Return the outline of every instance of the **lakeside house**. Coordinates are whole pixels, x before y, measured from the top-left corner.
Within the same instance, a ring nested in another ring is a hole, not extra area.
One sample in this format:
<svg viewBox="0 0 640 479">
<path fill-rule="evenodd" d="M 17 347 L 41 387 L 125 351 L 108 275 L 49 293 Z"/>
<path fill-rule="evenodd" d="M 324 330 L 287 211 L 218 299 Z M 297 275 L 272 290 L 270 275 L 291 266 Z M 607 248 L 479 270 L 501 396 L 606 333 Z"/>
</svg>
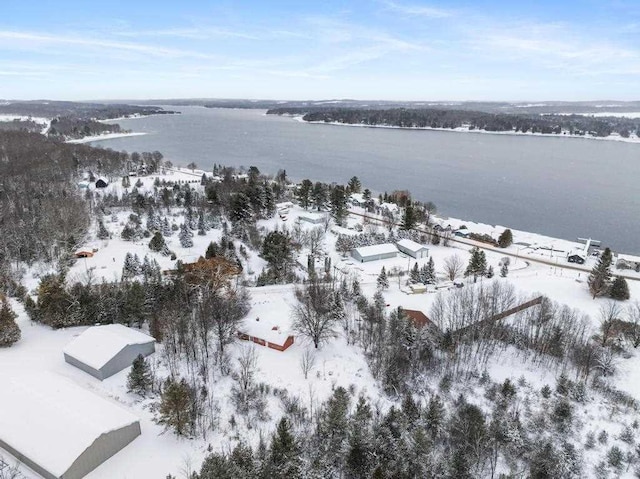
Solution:
<svg viewBox="0 0 640 479">
<path fill-rule="evenodd" d="M 425 246 L 409 239 L 402 239 L 396 243 L 397 248 L 402 252 L 412 257 L 417 259 L 424 258 L 428 258 L 429 249 Z"/>
<path fill-rule="evenodd" d="M 567 261 L 570 263 L 583 264 L 586 262 L 587 256 L 585 252 L 583 251 L 573 251 L 567 254 Z"/>
<path fill-rule="evenodd" d="M 389 243 L 361 247 L 352 249 L 351 256 L 359 262 L 367 262 L 393 258 L 397 257 L 398 251 L 396 245 Z"/>
</svg>

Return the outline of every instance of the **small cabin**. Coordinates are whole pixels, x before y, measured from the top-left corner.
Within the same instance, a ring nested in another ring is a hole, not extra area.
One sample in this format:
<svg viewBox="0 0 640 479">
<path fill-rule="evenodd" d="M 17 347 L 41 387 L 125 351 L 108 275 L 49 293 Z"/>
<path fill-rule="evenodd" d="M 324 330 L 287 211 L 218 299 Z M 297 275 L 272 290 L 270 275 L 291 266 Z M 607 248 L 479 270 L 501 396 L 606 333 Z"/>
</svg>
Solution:
<svg viewBox="0 0 640 479">
<path fill-rule="evenodd" d="M 573 252 L 568 255 L 567 260 L 569 263 L 584 264 L 586 260 L 586 257 L 584 253 L 580 252 Z"/>
<path fill-rule="evenodd" d="M 95 187 L 98 188 L 105 188 L 108 186 L 108 182 L 105 179 L 101 178 L 95 182 Z"/>
<path fill-rule="evenodd" d="M 81 248 L 74 253 L 75 258 L 92 258 L 97 251 L 97 248 Z"/>
</svg>

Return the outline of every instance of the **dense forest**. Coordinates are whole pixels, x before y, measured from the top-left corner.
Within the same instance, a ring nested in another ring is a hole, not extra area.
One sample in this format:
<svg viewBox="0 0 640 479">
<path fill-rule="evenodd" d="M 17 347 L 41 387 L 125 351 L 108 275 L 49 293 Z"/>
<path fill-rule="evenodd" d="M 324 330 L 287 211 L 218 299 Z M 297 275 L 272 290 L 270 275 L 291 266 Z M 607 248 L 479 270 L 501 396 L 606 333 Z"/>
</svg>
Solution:
<svg viewBox="0 0 640 479">
<path fill-rule="evenodd" d="M 62 101 L 39 101 L 6 101 L 0 102 L 0 114 L 29 116 L 50 118 L 57 117 L 69 116 L 77 118 L 89 118 L 102 120 L 118 118 L 130 116 L 143 116 L 161 114 L 173 114 L 177 112 L 165 110 L 157 106 L 149 106 L 122 104 L 109 104 Z"/>
<path fill-rule="evenodd" d="M 4 130 L 30 132 L 43 132 L 52 137 L 64 140 L 77 139 L 85 137 L 110 133 L 126 133 L 119 124 L 111 123 L 104 123 L 103 120 L 134 116 L 142 116 L 177 113 L 154 106 L 144 106 L 121 104 L 110 104 L 88 103 L 57 101 L 40 101 L 12 102 L 0 102 L 0 115 L 15 115 L 19 117 L 11 121 L 0 121 L 0 131 Z"/>
<path fill-rule="evenodd" d="M 407 128 L 440 128 L 449 129 L 464 128 L 494 132 L 511 132 L 551 134 L 588 135 L 599 137 L 605 137 L 615 133 L 625 138 L 640 131 L 640 119 L 633 119 L 614 117 L 594 117 L 578 115 L 546 115 L 491 113 L 456 109 L 423 108 L 417 109 L 396 108 L 392 109 L 332 108 L 321 107 L 311 108 L 285 108 L 268 109 L 268 114 L 302 115 L 305 121 L 314 122 L 357 124 L 372 126 L 389 126 Z"/>
</svg>

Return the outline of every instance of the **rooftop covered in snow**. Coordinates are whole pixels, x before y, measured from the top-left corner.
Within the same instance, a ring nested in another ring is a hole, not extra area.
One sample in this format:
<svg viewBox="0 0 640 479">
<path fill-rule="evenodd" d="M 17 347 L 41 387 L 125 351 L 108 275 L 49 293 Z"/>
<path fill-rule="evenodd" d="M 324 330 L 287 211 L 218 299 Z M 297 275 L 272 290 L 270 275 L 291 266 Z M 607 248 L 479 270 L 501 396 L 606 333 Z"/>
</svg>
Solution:
<svg viewBox="0 0 640 479">
<path fill-rule="evenodd" d="M 424 245 L 418 243 L 412 240 L 408 239 L 403 239 L 399 241 L 398 240 L 397 245 L 413 252 L 418 252 L 428 248 Z"/>
<path fill-rule="evenodd" d="M 293 334 L 291 330 L 292 314 L 292 310 L 293 306 L 287 297 L 279 295 L 262 296 L 252 301 L 251 309 L 240 327 L 240 331 L 249 336 L 262 339 L 268 342 L 279 344 L 284 344 L 288 337 Z"/>
<path fill-rule="evenodd" d="M 131 365 L 133 360 L 140 354 L 144 356 L 155 352 L 154 338 L 137 330 L 118 324 L 105 325 L 90 327 L 68 344 L 63 350 L 66 362 L 82 369 L 100 379 L 104 379 Z"/>
<path fill-rule="evenodd" d="M 0 445 L 44 477 L 78 478 L 83 476 L 124 447 L 140 433 L 140 426 L 137 418 L 122 408 L 53 373 L 30 373 L 17 375 L 0 375 L 0 381 L 2 385 L 0 415 Z"/>
</svg>

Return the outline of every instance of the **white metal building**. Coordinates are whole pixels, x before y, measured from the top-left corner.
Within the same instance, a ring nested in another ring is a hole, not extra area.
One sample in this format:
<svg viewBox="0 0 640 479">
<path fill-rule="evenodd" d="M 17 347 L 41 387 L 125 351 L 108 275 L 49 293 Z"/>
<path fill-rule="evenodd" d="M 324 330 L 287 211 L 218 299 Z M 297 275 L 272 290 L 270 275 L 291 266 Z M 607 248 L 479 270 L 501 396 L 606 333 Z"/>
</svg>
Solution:
<svg viewBox="0 0 640 479">
<path fill-rule="evenodd" d="M 384 243 L 386 244 L 381 244 L 356 248 L 351 251 L 351 256 L 359 262 L 366 262 L 387 259 L 396 257 L 398 253 L 397 247 L 391 243 Z"/>
<path fill-rule="evenodd" d="M 0 448 L 5 450 L 25 465 L 46 479 L 80 479 L 133 441 L 141 432 L 138 418 L 119 406 L 55 374 L 43 372 L 0 376 L 1 391 L 0 396 Z"/>
<path fill-rule="evenodd" d="M 397 248 L 402 252 L 417 259 L 429 257 L 428 256 L 429 249 L 425 246 L 409 239 L 402 239 L 396 243 Z"/>
<path fill-rule="evenodd" d="M 299 215 L 299 220 L 314 224 L 323 224 L 327 214 L 323 214 L 314 212 L 305 212 Z"/>
<path fill-rule="evenodd" d="M 137 330 L 118 324 L 107 325 L 90 327 L 67 345 L 63 351 L 66 362 L 79 368 L 97 378 L 103 380 L 130 366 L 138 355 L 148 356 L 155 351 L 155 341 L 152 337 Z"/>
</svg>

